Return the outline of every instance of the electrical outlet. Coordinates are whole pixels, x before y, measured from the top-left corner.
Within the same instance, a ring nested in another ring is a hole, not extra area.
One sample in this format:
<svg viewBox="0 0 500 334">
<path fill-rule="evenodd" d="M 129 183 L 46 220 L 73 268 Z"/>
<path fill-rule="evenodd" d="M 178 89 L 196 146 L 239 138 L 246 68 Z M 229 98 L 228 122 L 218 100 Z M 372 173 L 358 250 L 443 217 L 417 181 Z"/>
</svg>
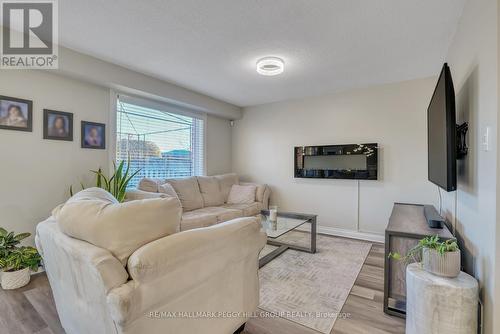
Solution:
<svg viewBox="0 0 500 334">
<path fill-rule="evenodd" d="M 488 152 L 490 149 L 490 127 L 488 126 L 484 128 L 484 131 L 482 135 L 482 140 L 481 144 L 482 148 L 483 151 Z"/>
</svg>

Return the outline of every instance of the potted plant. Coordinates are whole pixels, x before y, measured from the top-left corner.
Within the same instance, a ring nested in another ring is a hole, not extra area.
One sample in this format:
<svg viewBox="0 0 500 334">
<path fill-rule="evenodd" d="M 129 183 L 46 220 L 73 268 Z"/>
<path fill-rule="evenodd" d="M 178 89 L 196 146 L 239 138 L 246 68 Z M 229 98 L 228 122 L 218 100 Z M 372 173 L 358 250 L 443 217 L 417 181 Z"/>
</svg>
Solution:
<svg viewBox="0 0 500 334">
<path fill-rule="evenodd" d="M 390 253 L 389 257 L 397 260 L 401 260 L 406 263 L 415 262 L 421 262 L 425 270 L 436 275 L 446 277 L 456 277 L 460 272 L 460 266 L 461 252 L 455 239 L 449 239 L 442 242 L 437 234 L 436 236 L 428 237 L 421 239 L 417 245 L 408 251 L 408 253 L 403 257 L 398 253 Z"/>
<path fill-rule="evenodd" d="M 14 250 L 19 243 L 24 239 L 30 236 L 32 234 L 28 233 L 22 233 L 15 235 L 14 232 L 9 232 L 3 228 L 0 227 L 0 258 L 6 256 L 10 251 Z"/>
<path fill-rule="evenodd" d="M 102 188 L 111 193 L 120 203 L 125 201 L 126 190 L 128 185 L 132 178 L 140 172 L 140 169 L 133 172 L 130 171 L 130 156 L 126 163 L 126 169 L 125 166 L 125 162 L 123 159 L 118 166 L 113 162 L 114 169 L 114 173 L 110 177 L 106 177 L 100 167 L 98 170 L 92 170 L 90 171 L 96 175 L 96 187 Z M 74 196 L 73 187 L 71 184 L 70 189 L 70 196 Z M 86 188 L 82 183 L 81 186 L 82 190 Z"/>
<path fill-rule="evenodd" d="M 32 247 L 18 247 L 20 241 L 30 236 L 30 233 L 23 233 L 15 235 L 13 232 L 8 232 L 4 229 L 0 227 L 0 269 L 2 270 L 0 283 L 3 289 L 15 289 L 23 286 L 29 283 L 30 279 L 30 269 L 36 271 L 40 264 L 41 258 L 37 250 Z"/>
</svg>

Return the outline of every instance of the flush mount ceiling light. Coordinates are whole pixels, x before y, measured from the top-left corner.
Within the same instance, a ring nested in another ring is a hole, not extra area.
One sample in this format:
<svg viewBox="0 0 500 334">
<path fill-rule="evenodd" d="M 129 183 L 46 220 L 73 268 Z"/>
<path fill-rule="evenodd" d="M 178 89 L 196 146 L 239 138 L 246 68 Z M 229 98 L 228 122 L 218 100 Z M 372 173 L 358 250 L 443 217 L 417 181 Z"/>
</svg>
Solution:
<svg viewBox="0 0 500 334">
<path fill-rule="evenodd" d="M 256 70 L 259 74 L 267 76 L 272 76 L 280 74 L 284 72 L 284 62 L 281 58 L 275 57 L 266 57 L 259 59 L 256 64 Z"/>
</svg>

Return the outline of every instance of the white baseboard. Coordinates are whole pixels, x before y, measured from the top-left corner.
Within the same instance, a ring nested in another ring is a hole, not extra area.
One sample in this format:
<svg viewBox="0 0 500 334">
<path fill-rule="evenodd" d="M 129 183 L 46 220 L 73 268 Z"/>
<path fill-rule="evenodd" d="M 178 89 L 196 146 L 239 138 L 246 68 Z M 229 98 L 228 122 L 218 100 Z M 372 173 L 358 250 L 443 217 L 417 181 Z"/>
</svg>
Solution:
<svg viewBox="0 0 500 334">
<path fill-rule="evenodd" d="M 318 226 L 318 232 L 320 233 L 337 236 L 350 238 L 363 240 L 381 243 L 385 243 L 385 237 L 384 235 L 367 232 L 363 232 L 359 231 L 344 229 L 329 227 L 322 226 Z"/>
<path fill-rule="evenodd" d="M 385 236 L 381 234 L 372 233 L 368 232 L 362 232 L 353 230 L 322 226 L 318 225 L 317 228 L 317 232 L 323 234 L 329 235 L 349 238 L 362 240 L 380 243 L 385 243 Z M 308 226 L 300 227 L 296 230 L 311 230 Z"/>
</svg>

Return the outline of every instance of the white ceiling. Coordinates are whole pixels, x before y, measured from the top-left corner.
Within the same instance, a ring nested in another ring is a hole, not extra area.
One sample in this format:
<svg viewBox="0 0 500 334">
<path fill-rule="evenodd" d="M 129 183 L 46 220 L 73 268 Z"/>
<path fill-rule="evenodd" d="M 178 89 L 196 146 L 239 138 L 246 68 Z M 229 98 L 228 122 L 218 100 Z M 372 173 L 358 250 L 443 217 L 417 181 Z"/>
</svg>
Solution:
<svg viewBox="0 0 500 334">
<path fill-rule="evenodd" d="M 180 85 L 239 106 L 247 106 L 338 91 L 375 84 L 407 80 L 438 74 L 466 0 L 216 0 L 64 0 L 59 2 L 60 43 L 70 48 Z M 255 63 L 258 58 L 269 55 L 282 57 L 286 63 L 285 73 L 275 77 L 259 76 L 255 70 Z"/>
</svg>

